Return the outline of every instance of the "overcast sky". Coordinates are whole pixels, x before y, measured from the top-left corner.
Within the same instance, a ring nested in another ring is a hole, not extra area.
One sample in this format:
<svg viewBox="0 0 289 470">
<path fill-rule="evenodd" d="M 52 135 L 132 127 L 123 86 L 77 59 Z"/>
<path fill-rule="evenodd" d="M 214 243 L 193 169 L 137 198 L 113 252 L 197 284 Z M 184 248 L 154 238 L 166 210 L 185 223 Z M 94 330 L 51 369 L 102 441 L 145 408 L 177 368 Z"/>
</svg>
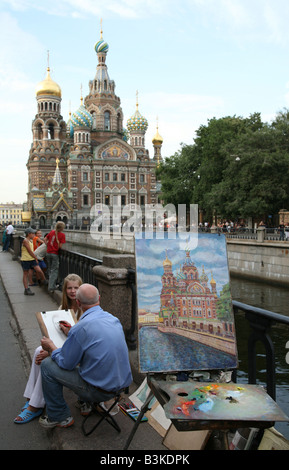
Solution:
<svg viewBox="0 0 289 470">
<path fill-rule="evenodd" d="M 1 149 L 0 202 L 22 202 L 26 200 L 28 178 L 26 165 L 32 140 L 31 125 L 37 111 L 35 93 L 36 85 L 45 78 L 47 65 L 47 50 L 50 51 L 51 76 L 62 88 L 62 116 L 67 120 L 70 106 L 72 113 L 79 107 L 81 84 L 84 97 L 88 92 L 88 81 L 94 78 L 97 62 L 94 45 L 100 38 L 100 20 L 103 19 L 103 38 L 109 45 L 107 60 L 109 74 L 116 84 L 116 94 L 120 97 L 125 119 L 124 126 L 135 110 L 136 92 L 139 91 L 139 111 L 149 122 L 146 138 L 146 146 L 153 157 L 152 139 L 156 131 L 157 116 L 159 124 L 159 132 L 164 140 L 162 152 L 163 157 L 172 155 L 181 148 L 181 143 L 192 144 L 196 130 L 210 118 L 236 115 L 246 117 L 255 112 L 260 112 L 264 121 L 270 122 L 278 111 L 289 105 L 289 4 L 288 0 L 138 0 L 26 0 L 0 0 L 0 109 Z"/>
</svg>

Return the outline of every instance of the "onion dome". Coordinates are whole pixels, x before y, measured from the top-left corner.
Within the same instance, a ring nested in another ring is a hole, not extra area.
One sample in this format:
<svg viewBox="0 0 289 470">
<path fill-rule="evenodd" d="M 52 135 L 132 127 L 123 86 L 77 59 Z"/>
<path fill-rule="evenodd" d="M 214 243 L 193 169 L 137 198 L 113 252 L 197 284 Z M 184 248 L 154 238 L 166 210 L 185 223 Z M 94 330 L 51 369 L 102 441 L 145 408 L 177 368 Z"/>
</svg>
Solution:
<svg viewBox="0 0 289 470">
<path fill-rule="evenodd" d="M 148 122 L 146 118 L 142 116 L 138 110 L 138 106 L 137 104 L 137 109 L 135 113 L 127 122 L 127 128 L 129 132 L 134 131 L 146 131 L 148 127 Z"/>
<path fill-rule="evenodd" d="M 101 39 L 95 44 L 94 48 L 97 54 L 98 53 L 107 53 L 109 49 L 109 45 L 102 39 L 102 36 Z"/>
<path fill-rule="evenodd" d="M 129 132 L 134 131 L 146 131 L 148 127 L 148 122 L 146 118 L 142 116 L 138 110 L 138 91 L 137 93 L 136 111 L 134 114 L 127 122 L 127 128 Z"/>
<path fill-rule="evenodd" d="M 37 85 L 36 90 L 36 97 L 47 95 L 55 96 L 57 97 L 61 97 L 61 89 L 59 85 L 51 79 L 50 73 L 50 69 L 48 66 L 47 71 L 47 73 L 46 78 Z"/>
<path fill-rule="evenodd" d="M 200 277 L 200 281 L 206 283 L 208 282 L 208 277 L 205 273 L 204 269 L 204 265 L 202 268 L 202 273 Z"/>
<path fill-rule="evenodd" d="M 152 143 L 155 144 L 161 144 L 163 143 L 163 139 L 160 135 L 158 131 L 158 127 L 157 126 L 157 130 L 155 135 L 152 140 Z"/>
<path fill-rule="evenodd" d="M 163 266 L 166 267 L 172 267 L 172 262 L 168 259 L 167 255 L 167 251 L 166 253 L 166 258 L 163 262 Z"/>
<path fill-rule="evenodd" d="M 215 287 L 216 283 L 216 282 L 213 277 L 213 274 L 211 273 L 212 278 L 211 279 L 210 283 L 213 287 L 213 284 Z"/>
<path fill-rule="evenodd" d="M 81 104 L 78 110 L 72 115 L 71 122 L 73 128 L 78 127 L 86 127 L 91 128 L 93 124 L 93 117 L 85 107 L 83 104 L 83 100 L 81 97 Z"/>
</svg>

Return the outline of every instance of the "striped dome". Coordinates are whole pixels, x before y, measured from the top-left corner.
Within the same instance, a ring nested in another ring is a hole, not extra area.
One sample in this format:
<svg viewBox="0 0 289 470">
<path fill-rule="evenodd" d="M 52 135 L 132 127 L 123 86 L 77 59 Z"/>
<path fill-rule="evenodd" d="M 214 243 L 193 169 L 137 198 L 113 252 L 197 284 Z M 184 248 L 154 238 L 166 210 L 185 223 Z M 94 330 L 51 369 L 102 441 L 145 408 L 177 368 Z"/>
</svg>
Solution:
<svg viewBox="0 0 289 470">
<path fill-rule="evenodd" d="M 109 49 L 109 45 L 102 39 L 101 39 L 95 44 L 94 48 L 97 54 L 98 53 L 107 53 Z"/>
<path fill-rule="evenodd" d="M 73 114 L 71 120 L 71 124 L 73 128 L 78 127 L 87 127 L 91 128 L 93 123 L 93 118 L 92 116 L 82 103 L 82 99 L 81 101 L 81 105 L 77 111 Z"/>
</svg>

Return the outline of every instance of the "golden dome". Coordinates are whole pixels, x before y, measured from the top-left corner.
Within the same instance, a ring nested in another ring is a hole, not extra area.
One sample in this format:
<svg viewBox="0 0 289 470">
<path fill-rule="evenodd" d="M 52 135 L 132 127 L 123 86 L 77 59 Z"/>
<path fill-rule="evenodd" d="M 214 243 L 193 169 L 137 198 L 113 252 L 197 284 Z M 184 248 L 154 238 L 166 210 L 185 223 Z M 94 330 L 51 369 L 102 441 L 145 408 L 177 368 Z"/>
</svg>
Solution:
<svg viewBox="0 0 289 470">
<path fill-rule="evenodd" d="M 157 126 L 157 131 L 154 137 L 153 136 L 152 142 L 153 144 L 157 144 L 157 143 L 161 144 L 163 143 L 163 139 L 160 135 L 158 131 L 158 127 Z"/>
<path fill-rule="evenodd" d="M 163 266 L 165 267 L 166 266 L 172 267 L 172 262 L 168 259 L 167 254 L 167 250 L 166 253 L 166 258 L 163 262 Z"/>
<path fill-rule="evenodd" d="M 38 97 L 44 95 L 50 95 L 54 96 L 61 97 L 61 89 L 59 85 L 51 79 L 50 74 L 50 69 L 48 66 L 47 71 L 47 73 L 46 78 L 37 85 L 36 90 L 36 96 Z"/>
</svg>

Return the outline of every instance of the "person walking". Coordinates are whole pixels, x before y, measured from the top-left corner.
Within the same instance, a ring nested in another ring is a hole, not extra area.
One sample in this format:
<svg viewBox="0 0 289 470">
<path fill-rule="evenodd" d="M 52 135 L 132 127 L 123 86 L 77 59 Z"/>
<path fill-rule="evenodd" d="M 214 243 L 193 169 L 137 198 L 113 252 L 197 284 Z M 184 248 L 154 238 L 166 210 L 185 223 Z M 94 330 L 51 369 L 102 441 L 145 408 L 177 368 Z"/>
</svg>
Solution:
<svg viewBox="0 0 289 470">
<path fill-rule="evenodd" d="M 48 269 L 48 274 L 49 278 L 48 289 L 49 292 L 53 292 L 56 288 L 56 282 L 58 278 L 59 262 L 59 251 L 62 247 L 66 240 L 65 235 L 63 232 L 65 228 L 65 224 L 60 221 L 56 223 L 55 229 L 46 235 L 45 240 L 47 247 L 47 252 L 46 257 Z"/>
<path fill-rule="evenodd" d="M 11 221 L 9 223 L 6 229 L 6 236 L 5 241 L 3 247 L 3 252 L 8 252 L 12 237 L 12 236 L 14 232 L 14 228 Z"/>
</svg>

